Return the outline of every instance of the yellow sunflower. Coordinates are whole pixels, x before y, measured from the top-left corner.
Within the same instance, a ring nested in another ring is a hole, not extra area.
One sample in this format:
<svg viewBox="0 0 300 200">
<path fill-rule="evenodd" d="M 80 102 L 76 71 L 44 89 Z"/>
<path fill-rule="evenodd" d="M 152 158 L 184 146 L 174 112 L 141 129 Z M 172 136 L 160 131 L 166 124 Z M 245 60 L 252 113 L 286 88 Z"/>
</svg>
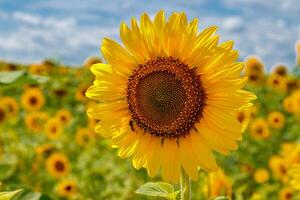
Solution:
<svg viewBox="0 0 300 200">
<path fill-rule="evenodd" d="M 255 56 L 249 56 L 249 57 L 245 59 L 245 74 L 248 75 L 249 75 L 254 72 L 258 74 L 259 74 L 259 76 L 263 75 L 264 71 L 264 65 L 259 57 Z"/>
<path fill-rule="evenodd" d="M 43 93 L 39 88 L 34 87 L 32 88 L 27 88 L 24 92 L 21 97 L 21 103 L 25 110 L 30 111 L 34 111 L 38 110 L 44 105 L 45 101 Z"/>
<path fill-rule="evenodd" d="M 298 190 L 299 192 L 300 188 L 300 164 L 296 164 L 292 166 L 291 166 L 288 171 L 288 172 L 290 179 L 290 183 L 293 189 Z"/>
<path fill-rule="evenodd" d="M 281 129 L 284 126 L 285 122 L 285 118 L 283 114 L 280 112 L 274 111 L 270 113 L 269 114 L 267 120 L 269 125 L 273 128 L 277 129 Z"/>
<path fill-rule="evenodd" d="M 256 139 L 265 139 L 269 137 L 270 136 L 270 132 L 269 129 L 268 124 L 264 119 L 260 118 L 258 118 L 251 123 L 250 128 L 250 132 L 252 137 Z"/>
<path fill-rule="evenodd" d="M 286 76 L 288 72 L 288 70 L 287 66 L 283 65 L 278 65 L 273 69 L 273 73 L 280 76 Z"/>
<path fill-rule="evenodd" d="M 30 73 L 35 74 L 41 75 L 46 74 L 47 74 L 47 67 L 45 65 L 41 64 L 32 64 L 31 66 L 30 64 L 29 71 Z"/>
<path fill-rule="evenodd" d="M 263 168 L 261 168 L 257 169 L 254 173 L 254 178 L 255 182 L 261 184 L 267 182 L 269 179 L 269 174 L 268 170 L 267 170 Z"/>
<path fill-rule="evenodd" d="M 293 111 L 293 101 L 291 96 L 287 96 L 283 101 L 283 107 L 286 112 L 292 113 Z"/>
<path fill-rule="evenodd" d="M 267 82 L 268 86 L 276 90 L 285 91 L 287 90 L 287 81 L 285 77 L 275 74 L 273 74 L 268 77 Z"/>
<path fill-rule="evenodd" d="M 268 162 L 269 167 L 271 170 L 274 176 L 279 179 L 283 182 L 286 182 L 288 179 L 287 175 L 288 171 L 288 169 L 287 165 L 285 161 L 282 157 L 274 155 L 275 156 L 271 156 L 270 160 L 269 158 L 269 164 Z"/>
<path fill-rule="evenodd" d="M 224 196 L 231 197 L 232 195 L 232 184 L 228 177 L 226 176 L 222 170 L 218 170 L 218 172 L 210 173 L 208 179 L 208 190 L 209 192 L 208 197 L 211 198 L 215 198 L 219 196 Z"/>
<path fill-rule="evenodd" d="M 49 116 L 48 115 L 46 112 L 32 112 L 25 115 L 25 123 L 28 129 L 34 132 L 38 132 L 42 130 L 43 130 L 44 125 L 46 122 Z"/>
<path fill-rule="evenodd" d="M 242 131 L 245 131 L 247 128 L 249 124 L 251 119 L 250 112 L 246 110 L 240 110 L 242 111 L 238 111 L 236 114 L 236 117 L 238 120 L 242 125 Z"/>
<path fill-rule="evenodd" d="M 70 169 L 70 167 L 68 159 L 64 154 L 60 153 L 53 153 L 47 158 L 46 163 L 46 167 L 49 174 L 56 178 L 59 178 L 65 176 L 69 173 Z"/>
<path fill-rule="evenodd" d="M 58 111 L 57 112 L 55 116 L 57 116 L 55 117 L 59 119 L 62 124 L 68 124 L 72 119 L 72 115 L 70 111 L 66 109 L 62 109 Z"/>
<path fill-rule="evenodd" d="M 63 197 L 67 197 L 68 198 L 72 197 L 76 194 L 77 190 L 77 182 L 73 180 L 69 180 L 68 179 L 60 181 L 56 187 L 57 192 L 59 196 Z"/>
<path fill-rule="evenodd" d="M 10 97 L 4 97 L 0 99 L 0 105 L 2 105 L 4 109 L 5 108 L 7 116 L 12 117 L 12 116 L 16 116 L 17 112 L 18 114 L 19 107 L 18 103 L 14 98 Z"/>
<path fill-rule="evenodd" d="M 40 145 L 35 148 L 35 151 L 37 155 L 43 158 L 45 158 L 49 157 L 49 156 L 52 152 L 54 149 L 54 148 L 53 144 L 46 143 L 41 145 Z"/>
<path fill-rule="evenodd" d="M 88 128 L 81 128 L 77 130 L 76 134 L 76 138 L 75 138 L 78 145 L 82 146 L 86 146 L 90 144 L 91 144 L 92 141 L 94 137 L 94 131 Z"/>
<path fill-rule="evenodd" d="M 289 187 L 286 187 L 282 188 L 279 192 L 279 200 L 292 200 L 294 195 L 294 191 L 293 188 Z"/>
<path fill-rule="evenodd" d="M 225 154 L 237 149 L 236 140 L 241 138 L 242 126 L 235 117 L 236 112 L 252 105 L 250 101 L 256 98 L 253 94 L 242 89 L 247 81 L 247 77 L 239 77 L 244 64 L 237 62 L 238 52 L 232 49 L 234 43 L 230 41 L 218 45 L 219 36 L 214 34 L 217 28 L 211 26 L 198 34 L 198 18 L 188 22 L 185 13 L 174 13 L 166 20 L 163 11 L 160 11 L 152 22 L 147 14 L 142 14 L 140 26 L 134 17 L 131 22 L 131 28 L 124 23 L 121 24 L 120 31 L 124 47 L 109 39 L 104 39 L 101 49 L 104 57 L 109 64 L 95 64 L 90 68 L 97 78 L 86 94 L 89 98 L 97 100 L 99 104 L 94 108 L 88 110 L 88 116 L 100 120 L 95 130 L 104 136 L 112 138 L 113 147 L 119 148 L 119 156 L 123 158 L 132 156 L 133 166 L 138 169 L 145 167 L 151 177 L 155 176 L 161 168 L 163 180 L 171 182 L 178 182 L 181 167 L 195 181 L 198 177 L 198 167 L 210 171 L 216 171 L 217 167 L 212 150 Z"/>
<path fill-rule="evenodd" d="M 4 122 L 7 118 L 8 116 L 7 115 L 6 108 L 5 110 L 4 106 L 0 105 L 0 124 L 4 123 Z"/>
<path fill-rule="evenodd" d="M 88 69 L 94 64 L 98 63 L 102 63 L 102 60 L 98 57 L 92 56 L 94 57 L 90 57 L 86 59 L 84 63 L 84 67 Z"/>
<path fill-rule="evenodd" d="M 84 84 L 83 84 L 79 86 L 76 91 L 75 96 L 76 100 L 83 102 L 87 101 L 87 99 L 85 95 L 86 92 L 89 86 Z"/>
<path fill-rule="evenodd" d="M 145 167 L 151 177 L 155 176 L 161 168 L 163 180 L 171 182 L 178 182 L 181 168 L 195 181 L 198 177 L 198 167 L 210 171 L 216 171 L 217 167 L 212 150 L 228 155 L 230 150 L 236 150 L 238 146 L 236 140 L 241 138 L 242 126 L 235 117 L 235 112 L 251 105 L 250 101 L 256 98 L 253 94 L 242 89 L 247 81 L 247 77 L 239 77 L 244 63 L 237 63 L 238 51 L 232 50 L 233 42 L 229 41 L 218 45 L 219 36 L 215 35 L 216 27 L 210 27 L 198 33 L 198 19 L 194 19 L 189 23 L 184 13 L 174 13 L 166 20 L 163 11 L 159 11 L 152 22 L 147 14 L 141 15 L 140 26 L 134 17 L 131 22 L 131 28 L 124 23 L 121 24 L 120 33 L 124 47 L 109 39 L 104 39 L 101 49 L 104 57 L 108 64 L 95 64 L 90 68 L 97 78 L 86 94 L 89 98 L 97 100 L 99 104 L 94 108 L 88 110 L 88 115 L 100 121 L 94 130 L 104 136 L 112 138 L 113 147 L 119 148 L 119 156 L 123 158 L 132 156 L 133 166 L 138 169 Z"/>
<path fill-rule="evenodd" d="M 293 92 L 291 98 L 292 98 L 291 102 L 292 100 L 292 107 L 293 113 L 298 114 L 300 114 L 300 90 L 295 90 L 297 91 Z"/>
<path fill-rule="evenodd" d="M 53 118 L 49 119 L 45 125 L 45 132 L 48 138 L 51 139 L 55 139 L 59 138 L 62 133 L 63 129 L 62 125 L 60 121 L 60 119 L 56 118 Z"/>
</svg>

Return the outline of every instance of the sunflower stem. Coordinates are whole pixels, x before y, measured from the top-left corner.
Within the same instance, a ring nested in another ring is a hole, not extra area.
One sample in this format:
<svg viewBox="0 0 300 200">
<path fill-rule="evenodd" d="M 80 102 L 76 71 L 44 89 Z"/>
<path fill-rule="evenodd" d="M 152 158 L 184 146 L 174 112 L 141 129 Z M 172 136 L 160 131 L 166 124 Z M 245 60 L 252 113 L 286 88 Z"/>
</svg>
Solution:
<svg viewBox="0 0 300 200">
<path fill-rule="evenodd" d="M 183 169 L 181 171 L 180 184 L 180 188 L 181 200 L 191 200 L 191 180 L 188 175 L 187 175 Z"/>
</svg>

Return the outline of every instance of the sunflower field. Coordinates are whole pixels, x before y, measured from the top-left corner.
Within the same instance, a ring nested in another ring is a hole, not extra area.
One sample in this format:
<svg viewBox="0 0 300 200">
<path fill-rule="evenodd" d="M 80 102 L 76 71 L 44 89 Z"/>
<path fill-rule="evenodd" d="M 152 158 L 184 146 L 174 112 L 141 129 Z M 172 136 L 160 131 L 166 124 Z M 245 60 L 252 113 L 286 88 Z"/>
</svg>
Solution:
<svg viewBox="0 0 300 200">
<path fill-rule="evenodd" d="M 137 164 L 132 165 L 130 159 L 122 159 L 116 155 L 120 153 L 113 142 L 105 137 L 108 133 L 98 133 L 95 128 L 101 119 L 94 119 L 92 114 L 87 115 L 87 110 L 97 107 L 97 102 L 86 97 L 86 90 L 98 80 L 99 71 L 90 67 L 104 63 L 104 59 L 90 56 L 82 66 L 67 66 L 55 60 L 47 59 L 40 63 L 28 64 L 15 63 L 0 61 L 0 192 L 0 199 L 41 200 L 60 199 L 89 200 L 106 199 L 111 200 L 152 199 L 179 199 L 179 193 L 180 185 L 170 180 L 173 184 L 162 182 L 161 174 L 150 178 L 146 169 L 135 170 Z M 198 172 L 199 179 L 191 184 L 193 193 L 191 199 L 223 200 L 227 199 L 246 200 L 300 200 L 300 59 L 300 46 L 298 42 L 296 49 L 297 60 L 295 66 L 277 65 L 269 72 L 261 59 L 257 56 L 249 56 L 244 61 L 243 76 L 248 77 L 246 89 L 257 96 L 250 106 L 235 113 L 235 117 L 242 125 L 243 132 L 242 137 L 238 138 L 238 150 L 225 153 L 229 155 L 215 154 L 219 169 L 214 172 L 208 172 L 202 169 Z M 114 121 L 115 109 L 110 113 L 104 113 L 107 117 L 106 121 Z M 219 126 L 226 132 L 228 120 L 224 118 Z M 159 63 L 170 61 L 161 59 Z M 145 69 L 151 64 L 145 64 Z M 92 89 L 91 91 L 89 96 L 93 96 Z M 135 129 L 131 123 L 130 128 Z M 118 94 L 108 93 L 113 96 Z"/>
</svg>

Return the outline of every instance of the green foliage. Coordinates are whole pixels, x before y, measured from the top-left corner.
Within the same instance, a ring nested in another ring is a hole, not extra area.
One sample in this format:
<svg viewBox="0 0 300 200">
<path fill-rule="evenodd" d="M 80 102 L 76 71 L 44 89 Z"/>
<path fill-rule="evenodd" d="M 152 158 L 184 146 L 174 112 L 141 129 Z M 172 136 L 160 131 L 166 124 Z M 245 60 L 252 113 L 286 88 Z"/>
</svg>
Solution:
<svg viewBox="0 0 300 200">
<path fill-rule="evenodd" d="M 147 183 L 146 183 L 137 190 L 136 191 L 137 194 L 154 197 L 159 197 L 167 199 L 175 200 L 179 193 L 178 189 L 176 192 L 175 190 L 173 186 L 173 185 L 167 183 L 161 182 L 149 182 Z"/>
</svg>

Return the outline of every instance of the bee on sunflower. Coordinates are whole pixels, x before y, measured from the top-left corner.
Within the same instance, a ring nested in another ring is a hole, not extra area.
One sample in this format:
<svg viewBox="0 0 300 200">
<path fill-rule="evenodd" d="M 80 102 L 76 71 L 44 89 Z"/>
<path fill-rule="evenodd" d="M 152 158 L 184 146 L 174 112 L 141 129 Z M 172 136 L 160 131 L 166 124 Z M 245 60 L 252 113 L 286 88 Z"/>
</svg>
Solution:
<svg viewBox="0 0 300 200">
<path fill-rule="evenodd" d="M 257 97 L 253 94 L 242 89 L 247 82 L 247 77 L 239 77 L 244 64 L 237 62 L 238 54 L 233 48 L 233 42 L 229 41 L 218 45 L 219 36 L 215 35 L 217 27 L 209 27 L 198 34 L 198 18 L 188 22 L 186 15 L 182 13 L 173 13 L 167 20 L 163 11 L 159 11 L 152 22 L 147 14 L 141 15 L 140 26 L 134 17 L 131 21 L 131 28 L 124 23 L 121 24 L 120 33 L 124 47 L 110 39 L 104 38 L 101 49 L 107 64 L 102 63 L 93 65 L 91 69 L 95 76 L 95 80 L 86 93 L 87 97 L 99 101 L 98 105 L 88 110 L 88 116 L 100 120 L 95 128 L 95 132 L 112 139 L 113 147 L 119 148 L 118 155 L 123 158 L 132 157 L 133 166 L 138 169 L 145 167 L 150 177 L 154 177 L 161 168 L 162 179 L 169 182 L 178 182 L 181 170 L 193 180 L 198 180 L 198 167 L 208 171 L 216 171 L 218 167 L 212 151 L 227 154 L 238 147 L 237 140 L 241 139 L 242 126 L 235 116 L 235 112 L 253 105 L 249 102 Z"/>
</svg>

